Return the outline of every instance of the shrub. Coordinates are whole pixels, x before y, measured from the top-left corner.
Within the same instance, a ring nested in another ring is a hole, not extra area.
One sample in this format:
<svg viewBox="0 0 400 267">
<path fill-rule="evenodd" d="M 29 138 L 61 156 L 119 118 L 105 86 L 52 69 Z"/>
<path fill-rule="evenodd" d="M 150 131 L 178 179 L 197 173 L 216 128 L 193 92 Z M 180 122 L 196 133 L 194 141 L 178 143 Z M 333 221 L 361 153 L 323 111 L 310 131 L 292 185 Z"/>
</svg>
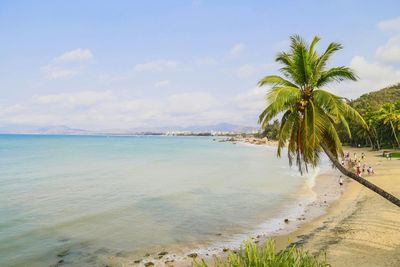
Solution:
<svg viewBox="0 0 400 267">
<path fill-rule="evenodd" d="M 231 252 L 228 257 L 224 259 L 216 257 L 214 266 L 219 267 L 325 267 L 330 265 L 326 263 L 325 257 L 311 255 L 303 249 L 292 246 L 278 253 L 276 250 L 274 240 L 269 240 L 262 246 L 258 246 L 250 240 L 245 242 L 239 251 Z M 208 264 L 203 260 L 200 262 L 194 260 L 194 266 L 199 267 L 208 267 Z"/>
</svg>

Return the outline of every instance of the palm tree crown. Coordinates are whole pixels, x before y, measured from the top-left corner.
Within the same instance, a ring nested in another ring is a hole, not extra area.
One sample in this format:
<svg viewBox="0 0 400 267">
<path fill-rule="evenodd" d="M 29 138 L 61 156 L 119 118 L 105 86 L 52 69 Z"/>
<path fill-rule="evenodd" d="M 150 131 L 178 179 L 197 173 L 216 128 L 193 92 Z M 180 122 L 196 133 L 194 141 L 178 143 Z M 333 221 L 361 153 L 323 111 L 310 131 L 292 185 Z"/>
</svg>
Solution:
<svg viewBox="0 0 400 267">
<path fill-rule="evenodd" d="M 301 173 L 308 170 L 309 165 L 314 166 L 318 164 L 320 154 L 323 150 L 327 150 L 336 158 L 343 153 L 341 143 L 337 131 L 339 125 L 343 126 L 351 136 L 347 120 L 352 119 L 367 128 L 366 124 L 358 112 L 348 105 L 344 98 L 334 95 L 323 88 L 331 82 L 339 82 L 345 80 L 357 80 L 356 76 L 350 68 L 344 66 L 327 68 L 327 63 L 331 55 L 343 47 L 338 43 L 330 43 L 325 51 L 321 55 L 314 49 L 320 38 L 316 36 L 309 45 L 299 35 L 290 36 L 291 43 L 289 52 L 280 52 L 275 60 L 283 65 L 280 71 L 283 76 L 269 75 L 259 81 L 259 86 L 270 85 L 272 86 L 267 95 L 268 105 L 258 118 L 263 128 L 268 124 L 270 120 L 278 115 L 283 113 L 278 140 L 278 156 L 281 156 L 282 148 L 287 145 L 289 162 L 291 165 L 294 159 Z"/>
</svg>

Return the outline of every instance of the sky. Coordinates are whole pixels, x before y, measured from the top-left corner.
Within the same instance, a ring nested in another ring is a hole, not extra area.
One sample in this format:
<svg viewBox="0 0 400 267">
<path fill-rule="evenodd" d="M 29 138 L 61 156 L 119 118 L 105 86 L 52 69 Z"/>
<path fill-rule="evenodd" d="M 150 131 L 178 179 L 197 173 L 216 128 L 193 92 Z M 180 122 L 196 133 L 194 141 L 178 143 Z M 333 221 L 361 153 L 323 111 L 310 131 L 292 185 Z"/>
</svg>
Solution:
<svg viewBox="0 0 400 267">
<path fill-rule="evenodd" d="M 299 34 L 309 41 L 316 35 L 322 37 L 317 49 L 321 51 L 332 41 L 340 42 L 345 47 L 332 58 L 329 66 L 351 66 L 359 77 L 359 81 L 331 85 L 326 89 L 348 98 L 355 98 L 362 94 L 400 81 L 400 4 L 399 0 L 369 1 L 297 1 L 293 0 L 273 1 L 209 1 L 205 0 L 147 1 L 0 1 L 0 127 L 66 125 L 70 127 L 92 130 L 171 126 L 209 125 L 224 122 L 252 126 L 257 125 L 257 117 L 266 104 L 265 96 L 268 88 L 258 88 L 257 83 L 264 75 L 278 74 L 279 65 L 273 60 L 277 53 L 288 49 L 290 35 Z"/>
</svg>

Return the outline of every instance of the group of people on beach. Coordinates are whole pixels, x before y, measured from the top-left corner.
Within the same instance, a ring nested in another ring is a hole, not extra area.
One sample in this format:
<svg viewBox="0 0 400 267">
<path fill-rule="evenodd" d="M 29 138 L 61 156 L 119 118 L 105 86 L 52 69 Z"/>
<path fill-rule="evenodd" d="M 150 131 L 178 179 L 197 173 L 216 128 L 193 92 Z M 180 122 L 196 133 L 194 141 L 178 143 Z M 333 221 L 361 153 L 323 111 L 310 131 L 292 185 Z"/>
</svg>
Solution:
<svg viewBox="0 0 400 267">
<path fill-rule="evenodd" d="M 342 159 L 341 164 L 346 168 L 345 163 L 347 163 L 347 168 L 350 169 L 354 169 L 359 177 L 362 177 L 366 171 L 369 175 L 373 175 L 374 171 L 371 165 L 366 166 L 368 165 L 363 161 L 367 158 L 366 157 L 364 152 L 361 153 L 361 157 L 359 158 L 356 151 L 353 154 L 353 158 L 351 157 L 349 152 L 347 152 Z M 343 175 L 340 175 L 339 180 L 339 185 L 342 186 L 343 184 Z"/>
</svg>

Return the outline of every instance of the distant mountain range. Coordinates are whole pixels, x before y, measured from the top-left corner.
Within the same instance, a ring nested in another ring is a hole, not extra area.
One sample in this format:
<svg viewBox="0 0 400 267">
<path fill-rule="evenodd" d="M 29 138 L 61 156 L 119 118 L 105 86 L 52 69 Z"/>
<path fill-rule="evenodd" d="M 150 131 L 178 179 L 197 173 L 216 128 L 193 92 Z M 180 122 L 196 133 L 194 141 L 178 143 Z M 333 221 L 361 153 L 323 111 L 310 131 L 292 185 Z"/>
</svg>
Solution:
<svg viewBox="0 0 400 267">
<path fill-rule="evenodd" d="M 56 126 L 39 127 L 29 126 L 12 126 L 4 127 L 0 128 L 0 133 L 7 134 L 47 134 L 51 135 L 51 134 L 55 135 L 60 134 L 83 134 L 81 135 L 95 133 L 87 130 L 75 129 L 62 125 L 58 125 Z"/>
<path fill-rule="evenodd" d="M 177 127 L 158 127 L 122 129 L 108 129 L 95 131 L 71 128 L 64 125 L 48 126 L 44 127 L 24 126 L 16 126 L 0 127 L 0 133 L 7 134 L 33 134 L 56 135 L 89 135 L 94 134 L 117 135 L 150 134 L 152 133 L 157 134 L 161 134 L 174 131 L 189 131 L 195 133 L 202 133 L 215 131 L 216 132 L 224 132 L 247 133 L 259 130 L 259 128 L 226 123 L 218 123 L 220 124 L 201 126 Z"/>
</svg>

